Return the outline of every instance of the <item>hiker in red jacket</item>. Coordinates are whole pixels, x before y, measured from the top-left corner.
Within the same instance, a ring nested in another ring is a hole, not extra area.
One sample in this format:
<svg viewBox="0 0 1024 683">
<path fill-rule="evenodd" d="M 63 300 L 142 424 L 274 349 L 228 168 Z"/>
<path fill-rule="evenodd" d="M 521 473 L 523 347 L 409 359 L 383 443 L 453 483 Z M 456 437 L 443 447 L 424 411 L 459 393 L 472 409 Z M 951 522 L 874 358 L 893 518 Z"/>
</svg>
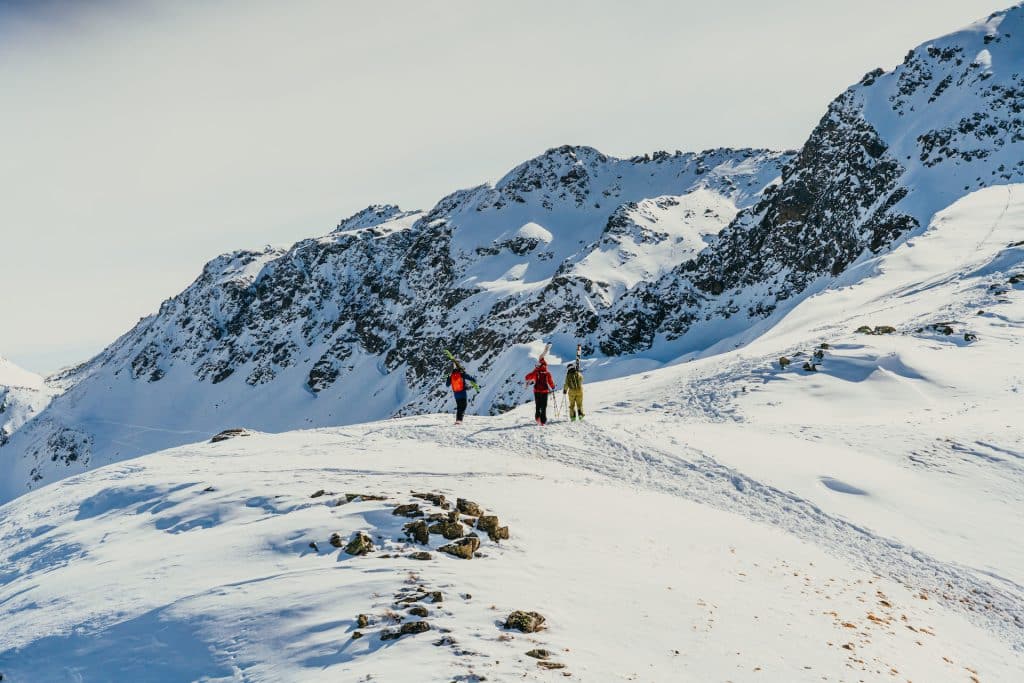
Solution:
<svg viewBox="0 0 1024 683">
<path fill-rule="evenodd" d="M 535 414 L 535 420 L 538 425 L 545 425 L 547 421 L 546 411 L 548 399 L 548 394 L 555 389 L 555 384 L 553 378 L 547 368 L 547 364 L 545 359 L 541 358 L 534 370 L 525 377 L 528 384 L 532 383 L 534 386 L 534 394 L 536 407 Z"/>
</svg>

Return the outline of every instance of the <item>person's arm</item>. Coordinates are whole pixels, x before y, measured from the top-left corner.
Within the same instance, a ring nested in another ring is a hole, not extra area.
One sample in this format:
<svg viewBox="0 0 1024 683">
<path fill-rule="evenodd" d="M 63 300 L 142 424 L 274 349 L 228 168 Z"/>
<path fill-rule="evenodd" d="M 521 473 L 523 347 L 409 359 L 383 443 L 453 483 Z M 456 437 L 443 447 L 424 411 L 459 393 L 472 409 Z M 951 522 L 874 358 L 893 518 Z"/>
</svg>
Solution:
<svg viewBox="0 0 1024 683">
<path fill-rule="evenodd" d="M 449 387 L 451 386 L 451 376 L 449 373 L 446 378 L 446 386 Z"/>
<path fill-rule="evenodd" d="M 536 372 L 532 371 L 525 376 L 525 381 L 529 382 L 537 380 L 536 379 Z"/>
</svg>

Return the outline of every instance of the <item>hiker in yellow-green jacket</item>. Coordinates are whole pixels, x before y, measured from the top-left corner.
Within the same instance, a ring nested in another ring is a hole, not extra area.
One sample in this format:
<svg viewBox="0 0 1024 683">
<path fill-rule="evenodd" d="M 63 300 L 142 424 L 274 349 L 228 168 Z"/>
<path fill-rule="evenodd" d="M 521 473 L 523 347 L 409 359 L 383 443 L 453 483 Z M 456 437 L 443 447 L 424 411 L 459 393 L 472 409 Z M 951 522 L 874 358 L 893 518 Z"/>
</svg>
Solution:
<svg viewBox="0 0 1024 683">
<path fill-rule="evenodd" d="M 563 386 L 563 394 L 567 395 L 569 408 L 568 408 L 570 420 L 574 421 L 578 419 L 582 421 L 584 417 L 583 406 L 583 376 L 580 370 L 578 362 L 569 366 Z"/>
</svg>

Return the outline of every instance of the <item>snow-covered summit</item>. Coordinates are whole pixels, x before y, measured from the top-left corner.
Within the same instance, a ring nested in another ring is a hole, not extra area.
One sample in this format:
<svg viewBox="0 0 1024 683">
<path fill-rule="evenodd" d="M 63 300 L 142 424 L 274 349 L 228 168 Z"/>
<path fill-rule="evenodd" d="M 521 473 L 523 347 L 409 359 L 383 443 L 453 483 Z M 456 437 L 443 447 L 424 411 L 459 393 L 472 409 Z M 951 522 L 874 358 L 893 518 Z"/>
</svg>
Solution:
<svg viewBox="0 0 1024 683">
<path fill-rule="evenodd" d="M 53 388 L 48 387 L 43 377 L 25 370 L 0 356 L 0 447 L 9 440 L 10 436 L 37 413 L 46 407 L 55 392 Z"/>
</svg>

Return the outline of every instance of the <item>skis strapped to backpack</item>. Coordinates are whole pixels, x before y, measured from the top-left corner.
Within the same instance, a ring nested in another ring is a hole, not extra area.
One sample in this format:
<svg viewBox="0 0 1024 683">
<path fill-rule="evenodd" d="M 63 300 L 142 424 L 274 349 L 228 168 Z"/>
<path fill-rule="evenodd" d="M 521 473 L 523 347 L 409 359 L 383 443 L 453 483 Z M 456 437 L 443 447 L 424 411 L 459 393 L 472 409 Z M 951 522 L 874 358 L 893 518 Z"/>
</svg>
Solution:
<svg viewBox="0 0 1024 683">
<path fill-rule="evenodd" d="M 465 375 L 465 370 L 462 364 L 448 349 L 444 349 L 444 352 L 453 363 L 458 370 Z M 465 378 L 469 384 L 475 391 L 479 392 L 479 386 L 476 382 Z"/>
</svg>

